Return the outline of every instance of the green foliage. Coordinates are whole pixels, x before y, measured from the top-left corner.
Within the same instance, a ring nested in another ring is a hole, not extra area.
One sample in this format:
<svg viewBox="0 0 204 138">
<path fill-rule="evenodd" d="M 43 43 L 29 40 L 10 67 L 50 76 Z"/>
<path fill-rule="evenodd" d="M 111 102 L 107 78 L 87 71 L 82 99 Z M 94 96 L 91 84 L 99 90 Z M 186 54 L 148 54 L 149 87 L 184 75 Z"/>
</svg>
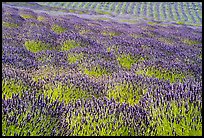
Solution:
<svg viewBox="0 0 204 138">
<path fill-rule="evenodd" d="M 118 21 L 121 22 L 126 22 L 134 24 L 138 22 L 135 20 L 123 19 L 121 20 Z"/>
<path fill-rule="evenodd" d="M 76 10 L 70 9 L 69 12 L 74 13 L 76 13 Z"/>
<path fill-rule="evenodd" d="M 199 120 L 195 121 L 192 121 L 193 118 L 195 118 L 199 117 L 201 112 L 198 108 L 193 106 L 193 103 L 187 103 L 189 104 L 188 106 L 190 107 L 188 112 L 186 114 L 186 108 L 184 107 L 185 103 L 186 102 L 180 101 L 184 103 L 179 108 L 175 101 L 171 101 L 169 110 L 166 110 L 167 104 L 165 104 L 162 108 L 161 106 L 156 108 L 151 107 L 152 113 L 153 118 L 150 124 L 150 126 L 155 126 L 156 124 L 156 131 L 151 134 L 151 135 L 164 136 L 171 136 L 175 135 L 180 136 L 201 136 L 202 134 L 202 124 Z M 191 126 L 195 126 L 197 128 L 191 128 Z M 179 121 L 179 123 L 176 122 L 177 118 Z M 173 130 L 176 133 L 174 134 L 173 135 Z M 182 118 L 182 119 L 179 118 L 183 117 Z M 191 125 L 188 124 L 191 123 Z M 171 121 L 174 120 L 173 122 Z M 182 130 L 183 128 L 183 132 Z"/>
<path fill-rule="evenodd" d="M 122 55 L 122 56 L 117 58 L 117 60 L 118 60 L 120 65 L 125 68 L 130 69 L 133 63 L 134 63 L 134 59 L 129 55 Z"/>
<path fill-rule="evenodd" d="M 113 14 L 107 11 L 97 10 L 95 11 L 99 14 L 106 15 L 111 15 Z"/>
<path fill-rule="evenodd" d="M 5 93 L 7 99 L 8 98 L 12 98 L 12 94 L 16 94 L 19 93 L 21 95 L 23 91 L 24 90 L 28 87 L 24 85 L 21 80 L 16 81 L 12 79 L 8 80 L 3 79 L 2 82 L 2 95 L 4 95 Z"/>
<path fill-rule="evenodd" d="M 104 32 L 103 30 L 102 35 L 107 36 L 113 37 L 114 36 L 118 36 L 122 33 L 117 32 L 105 31 Z"/>
<path fill-rule="evenodd" d="M 32 80 L 36 82 L 41 79 L 42 80 L 47 78 L 48 76 L 49 78 L 51 73 L 53 76 L 56 76 L 57 74 L 57 71 L 60 71 L 58 70 L 56 71 L 55 67 L 54 69 L 50 64 L 48 69 L 48 67 L 44 67 L 44 66 L 40 68 L 41 69 L 37 72 L 33 72 L 35 73 L 31 74 L 32 76 Z M 40 61 L 42 61 L 51 60 L 49 59 L 50 57 L 45 58 L 47 57 L 45 56 L 41 56 L 43 57 L 37 59 Z"/>
<path fill-rule="evenodd" d="M 184 38 L 180 40 L 182 41 L 182 42 L 188 45 L 192 45 L 201 44 L 203 43 L 200 41 L 195 40 L 185 39 Z"/>
<path fill-rule="evenodd" d="M 79 11 L 78 14 L 84 14 L 84 12 L 83 11 Z"/>
<path fill-rule="evenodd" d="M 79 47 L 80 45 L 80 43 L 75 42 L 77 41 L 71 40 L 66 40 L 62 46 L 61 49 L 63 51 L 67 51 L 73 48 Z"/>
<path fill-rule="evenodd" d="M 2 26 L 5 27 L 15 28 L 19 26 L 18 25 L 14 23 L 4 22 L 2 22 Z"/>
<path fill-rule="evenodd" d="M 122 102 L 129 103 L 131 105 L 133 105 L 138 104 L 138 103 L 140 99 L 147 91 L 147 89 L 142 89 L 142 88 L 138 86 L 140 85 L 134 86 L 131 84 L 118 84 L 120 85 L 115 85 L 115 87 L 108 90 L 108 98 L 112 98 L 113 97 L 117 102 L 124 103 Z"/>
<path fill-rule="evenodd" d="M 56 24 L 51 27 L 51 28 L 55 33 L 59 34 L 65 32 L 67 29 L 60 26 Z"/>
<path fill-rule="evenodd" d="M 134 63 L 136 63 L 140 61 L 143 61 L 144 59 L 144 58 L 140 56 L 136 56 L 134 57 L 128 54 L 129 55 L 123 54 L 122 55 L 117 58 L 117 59 L 119 62 L 119 63 L 123 68 L 130 69 Z"/>
<path fill-rule="evenodd" d="M 19 15 L 25 19 L 29 19 L 34 18 L 35 20 L 36 17 L 32 15 L 26 14 L 21 14 Z"/>
<path fill-rule="evenodd" d="M 43 21 L 45 18 L 42 16 L 38 16 L 37 20 L 39 21 Z"/>
<path fill-rule="evenodd" d="M 72 115 L 70 118 L 70 113 L 65 114 L 65 119 L 67 123 L 68 121 L 68 127 L 72 129 L 74 126 L 78 126 L 78 128 L 75 127 L 74 131 L 71 134 L 71 136 L 92 136 L 90 135 L 99 136 L 128 136 L 128 126 L 124 126 L 123 124 L 120 128 L 119 126 L 124 123 L 124 121 L 122 117 L 122 114 L 120 113 L 118 118 L 113 114 L 109 114 L 107 110 L 106 109 L 106 114 L 108 114 L 108 116 L 100 116 L 98 113 L 94 114 L 94 115 L 89 112 L 86 111 L 84 107 L 82 107 L 82 111 L 79 112 L 78 111 L 78 115 Z M 134 135 L 134 131 L 133 128 L 129 128 L 129 129 Z M 87 123 L 83 123 L 82 119 L 84 119 L 88 122 Z M 85 111 L 86 112 L 86 116 L 82 115 L 83 114 L 81 113 Z M 97 117 L 98 121 L 93 121 L 95 117 L 96 119 Z M 100 130 L 98 132 L 97 125 Z M 79 110 L 75 108 L 74 111 Z M 79 128 L 82 127 L 82 129 Z M 106 106 L 105 104 L 104 106 Z M 102 110 L 104 110 L 103 108 Z M 115 124 L 114 122 L 115 120 Z"/>
<path fill-rule="evenodd" d="M 36 58 L 38 59 L 36 60 L 44 62 L 47 61 L 51 61 L 52 58 L 51 55 L 43 55 Z"/>
<path fill-rule="evenodd" d="M 73 64 L 71 63 L 76 63 L 76 61 L 80 61 L 78 60 L 82 59 L 83 55 L 82 53 L 78 54 L 70 54 L 68 55 L 68 59 L 69 63 L 70 63 Z"/>
<path fill-rule="evenodd" d="M 78 32 L 82 35 L 87 34 L 91 32 L 91 30 L 81 30 Z"/>
<path fill-rule="evenodd" d="M 111 52 L 111 47 L 108 47 L 107 50 L 109 52 Z"/>
<path fill-rule="evenodd" d="M 28 40 L 30 41 L 25 41 L 25 46 L 27 49 L 28 50 L 35 53 L 41 51 L 50 49 L 48 44 L 42 42 L 42 41 Z"/>
<path fill-rule="evenodd" d="M 175 81 L 180 80 L 182 82 L 185 77 L 186 76 L 182 73 L 177 73 L 164 69 L 158 69 L 155 67 L 149 67 L 144 70 L 138 69 L 136 72 L 136 74 L 144 75 L 150 77 L 154 77 L 160 79 L 168 80 L 171 82 L 169 83 L 177 82 Z"/>
<path fill-rule="evenodd" d="M 142 38 L 144 36 L 141 34 L 130 34 L 130 36 L 136 39 L 138 38 Z"/>
<path fill-rule="evenodd" d="M 83 35 L 84 34 L 91 32 L 90 30 L 82 29 L 80 29 L 79 32 L 79 34 Z"/>
<path fill-rule="evenodd" d="M 54 127 L 56 128 L 56 123 L 58 122 L 58 118 L 51 117 L 51 115 L 38 114 L 34 116 L 36 117 L 31 117 L 31 120 L 29 121 L 27 121 L 27 115 L 30 114 L 30 115 L 32 114 L 31 109 L 32 108 L 28 108 L 26 111 L 20 114 L 19 115 L 17 111 L 13 111 L 6 115 L 2 115 L 2 134 L 4 134 L 6 136 L 14 136 L 14 132 L 18 133 L 16 134 L 24 133 L 23 136 L 27 136 L 28 132 L 30 132 L 30 136 L 38 136 L 43 134 L 38 132 L 40 132 L 42 127 L 46 128 L 45 129 L 44 132 L 47 132 L 42 135 L 47 136 L 48 136 L 51 134 L 52 130 Z M 14 112 L 16 114 L 18 114 L 14 117 L 18 118 L 17 121 L 18 119 L 17 123 L 10 124 L 7 128 L 8 120 L 6 120 L 6 116 L 8 115 L 10 116 L 14 116 Z M 41 119 L 41 121 L 37 123 L 36 123 L 39 118 Z M 39 109 L 36 109 L 36 111 L 40 112 Z M 34 122 L 35 124 L 34 126 L 31 122 Z M 25 125 L 19 126 L 22 124 L 25 123 Z M 32 106 L 31 104 L 30 106 Z M 51 122 L 53 123 L 50 123 Z"/>
<path fill-rule="evenodd" d="M 43 91 L 43 94 L 46 96 L 51 97 L 51 101 L 55 101 L 57 98 L 60 102 L 64 101 L 66 104 L 71 102 L 75 102 L 79 99 L 85 99 L 91 96 L 91 94 L 90 94 L 86 91 L 82 90 L 81 88 L 77 88 L 72 84 L 69 85 L 71 86 L 63 85 L 59 82 L 56 82 L 56 85 L 46 84 L 45 87 L 46 90 Z"/>
<path fill-rule="evenodd" d="M 177 24 L 184 25 L 184 22 L 179 21 L 178 23 L 177 21 Z"/>
<path fill-rule="evenodd" d="M 175 42 L 170 38 L 163 37 L 159 37 L 158 39 L 157 37 L 157 40 L 163 42 L 167 44 L 175 44 Z"/>
<path fill-rule="evenodd" d="M 159 23 L 155 22 L 147 22 L 148 24 L 153 25 L 157 25 Z"/>
<path fill-rule="evenodd" d="M 108 74 L 108 72 L 104 69 L 99 66 L 97 66 L 90 69 L 90 70 L 86 68 L 84 70 L 84 74 L 95 77 L 100 77 L 106 74 Z"/>
<path fill-rule="evenodd" d="M 57 67 L 54 65 L 47 65 L 43 66 L 40 66 L 39 69 L 40 70 L 34 71 L 30 74 L 32 76 L 32 80 L 37 82 L 40 80 L 38 79 L 44 80 L 52 78 L 55 78 L 56 76 L 60 77 L 59 76 L 63 79 L 64 79 L 64 74 L 70 73 L 70 71 L 67 67 L 66 69 L 62 67 Z M 48 59 L 45 60 L 50 60 L 49 58 L 50 58 L 49 56 L 48 58 Z"/>
</svg>

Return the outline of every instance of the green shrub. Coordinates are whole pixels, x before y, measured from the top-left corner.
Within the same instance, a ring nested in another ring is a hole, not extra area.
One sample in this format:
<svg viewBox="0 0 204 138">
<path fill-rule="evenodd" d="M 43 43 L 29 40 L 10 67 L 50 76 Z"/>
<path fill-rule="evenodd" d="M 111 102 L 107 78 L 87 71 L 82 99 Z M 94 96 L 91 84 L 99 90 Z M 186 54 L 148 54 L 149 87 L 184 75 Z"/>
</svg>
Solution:
<svg viewBox="0 0 204 138">
<path fill-rule="evenodd" d="M 104 75 L 109 73 L 104 69 L 103 69 L 99 66 L 96 67 L 90 69 L 90 70 L 86 68 L 84 69 L 84 73 L 90 76 L 99 77 L 103 76 Z"/>
<path fill-rule="evenodd" d="M 79 61 L 83 56 L 82 52 L 81 54 L 70 54 L 68 55 L 68 59 L 69 63 L 76 63 L 76 61 Z"/>
<path fill-rule="evenodd" d="M 18 80 L 18 81 L 12 79 L 8 80 L 3 79 L 2 82 L 2 95 L 6 94 L 4 95 L 6 95 L 6 99 L 8 98 L 12 98 L 12 94 L 18 94 L 18 92 L 21 96 L 23 90 L 24 90 L 28 87 L 24 85 L 22 81 Z"/>
<path fill-rule="evenodd" d="M 21 14 L 19 15 L 25 19 L 29 19 L 34 18 L 35 20 L 36 17 L 32 15 L 26 14 Z"/>
<path fill-rule="evenodd" d="M 38 16 L 37 20 L 39 21 L 43 21 L 45 18 L 42 16 Z"/>
<path fill-rule="evenodd" d="M 75 42 L 77 41 L 71 40 L 66 40 L 63 44 L 61 48 L 62 51 L 67 51 L 73 48 L 79 47 L 80 45 L 80 43 Z"/>
<path fill-rule="evenodd" d="M 25 46 L 27 49 L 28 50 L 35 53 L 40 51 L 47 50 L 49 49 L 49 45 L 42 42 L 42 41 L 28 40 L 30 41 L 25 41 Z"/>
<path fill-rule="evenodd" d="M 164 136 L 173 136 L 176 134 L 178 136 L 201 136 L 202 134 L 202 123 L 199 121 L 192 121 L 192 118 L 195 117 L 200 116 L 200 112 L 198 109 L 198 107 L 194 108 L 193 103 L 187 103 L 189 104 L 188 106 L 190 107 L 188 113 L 185 112 L 185 102 L 182 101 L 183 103 L 181 107 L 178 107 L 178 105 L 175 101 L 171 101 L 170 105 L 169 110 L 166 110 L 167 104 L 166 104 L 162 107 L 157 107 L 157 108 L 151 107 L 153 119 L 151 121 L 150 126 L 156 126 L 155 132 L 152 132 L 151 135 Z M 176 120 L 181 117 L 181 116 L 185 118 L 179 119 L 179 123 L 178 124 Z M 190 126 L 194 126 L 192 125 L 195 125 L 197 129 L 193 129 Z M 149 130 L 147 130 L 147 135 L 149 135 Z M 170 120 L 169 120 L 167 116 L 169 116 Z M 174 134 L 173 135 L 173 131 L 176 133 Z M 189 123 L 191 123 L 191 125 L 189 126 Z M 161 115 L 160 116 L 160 117 L 157 116 Z M 174 122 L 171 121 L 174 120 Z M 160 108 L 160 110 L 158 109 L 159 108 Z M 179 111 L 181 110 L 182 112 Z M 161 117 L 162 115 L 162 119 Z M 182 130 L 183 128 L 183 132 Z"/>
<path fill-rule="evenodd" d="M 138 86 L 140 85 L 134 86 L 134 90 L 132 84 L 117 84 L 119 85 L 115 85 L 114 88 L 109 89 L 108 92 L 108 98 L 112 98 L 113 97 L 117 102 L 124 103 L 122 102 L 129 103 L 131 105 L 138 104 L 138 103 L 140 99 L 147 91 L 147 89 L 142 89 L 142 88 Z"/>
<path fill-rule="evenodd" d="M 54 24 L 51 28 L 55 33 L 59 34 L 65 32 L 67 29 L 55 24 L 55 26 Z"/>
<path fill-rule="evenodd" d="M 146 70 L 139 69 L 135 72 L 137 73 L 135 74 L 142 75 L 150 77 L 154 77 L 160 79 L 169 80 L 170 82 L 171 83 L 176 82 L 178 80 L 182 81 L 185 77 L 186 76 L 182 73 L 177 73 L 164 69 L 158 69 L 154 67 L 150 67 L 146 68 Z"/>
<path fill-rule="evenodd" d="M 18 24 L 6 22 L 2 22 L 2 26 L 5 27 L 15 28 L 18 27 Z"/>
</svg>

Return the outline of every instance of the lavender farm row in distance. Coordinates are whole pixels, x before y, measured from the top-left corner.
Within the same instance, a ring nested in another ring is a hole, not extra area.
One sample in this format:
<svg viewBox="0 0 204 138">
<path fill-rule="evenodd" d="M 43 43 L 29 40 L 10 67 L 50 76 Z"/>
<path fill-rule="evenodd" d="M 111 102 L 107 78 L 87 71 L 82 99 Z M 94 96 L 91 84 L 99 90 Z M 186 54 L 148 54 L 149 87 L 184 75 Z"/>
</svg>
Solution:
<svg viewBox="0 0 204 138">
<path fill-rule="evenodd" d="M 85 19 L 72 15 L 56 16 L 32 10 L 9 6 L 3 4 L 2 15 L 2 98 L 2 136 L 25 135 L 53 136 L 94 135 L 100 136 L 121 135 L 125 136 L 150 135 L 174 135 L 178 136 L 183 135 L 202 135 L 202 117 L 201 113 L 202 107 L 202 28 L 191 28 L 187 26 L 151 22 L 132 24 L 125 24 L 114 22 L 109 22 L 97 20 Z"/>
<path fill-rule="evenodd" d="M 187 23 L 193 25 L 197 25 L 202 26 L 202 3 L 200 2 L 47 2 L 41 3 L 43 2 L 38 2 L 39 5 L 44 6 L 49 6 L 51 7 L 68 9 L 71 12 L 75 12 L 75 10 L 80 10 L 80 13 L 83 13 L 83 11 L 96 12 L 102 15 L 107 15 L 116 16 L 120 15 L 135 17 L 139 17 L 157 20 L 158 21 L 171 21 L 176 22 L 180 24 L 185 24 Z M 37 3 L 32 3 L 33 5 Z"/>
</svg>

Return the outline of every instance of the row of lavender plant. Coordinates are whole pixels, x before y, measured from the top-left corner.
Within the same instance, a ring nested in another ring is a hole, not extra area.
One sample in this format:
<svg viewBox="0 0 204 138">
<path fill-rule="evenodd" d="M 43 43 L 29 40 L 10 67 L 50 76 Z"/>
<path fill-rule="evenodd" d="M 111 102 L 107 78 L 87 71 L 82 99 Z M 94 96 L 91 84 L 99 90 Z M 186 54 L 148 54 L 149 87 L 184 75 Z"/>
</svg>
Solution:
<svg viewBox="0 0 204 138">
<path fill-rule="evenodd" d="M 136 3 L 129 2 L 117 3 L 119 4 L 115 5 L 116 3 L 107 2 L 103 3 L 92 2 L 89 7 L 85 6 L 80 8 L 91 10 L 93 10 L 91 5 L 95 5 L 96 4 L 101 7 L 97 10 L 104 11 L 104 14 L 110 14 L 106 12 L 111 12 L 119 14 L 127 14 L 141 16 L 155 19 L 159 20 L 161 19 L 156 16 L 146 14 L 150 9 L 151 13 L 155 12 L 159 9 L 159 12 L 163 18 L 160 20 L 178 21 L 176 22 L 184 23 L 189 22 L 187 23 L 196 24 L 194 23 L 200 24 L 201 22 L 202 15 L 197 14 L 197 10 L 198 8 L 200 12 L 202 9 L 202 4 L 195 4 L 195 2 L 186 2 L 188 3 L 179 2 L 169 3 L 171 2 L 165 3 L 159 2 L 156 10 L 153 10 L 153 5 L 157 3 L 145 2 L 134 2 Z M 58 6 L 58 3 L 48 2 L 46 3 L 40 3 L 38 4 L 53 6 Z M 72 8 L 69 6 L 63 6 L 63 8 Z M 117 8 L 113 8 L 116 10 L 112 10 L 112 5 Z M 84 2 L 84 5 L 88 5 L 89 3 Z M 140 6 L 138 5 L 140 5 L 145 8 L 140 8 Z M 183 17 L 181 18 L 175 18 L 177 17 Z M 135 6 L 130 6 L 132 5 L 137 5 Z M 134 12 L 136 10 L 139 12 Z M 76 5 L 78 4 L 76 1 Z M 168 16 L 168 17 L 166 16 L 167 14 Z M 106 6 L 109 5 L 111 6 Z M 132 7 L 131 9 L 129 8 Z M 173 15 L 176 14 L 178 15 Z"/>
</svg>

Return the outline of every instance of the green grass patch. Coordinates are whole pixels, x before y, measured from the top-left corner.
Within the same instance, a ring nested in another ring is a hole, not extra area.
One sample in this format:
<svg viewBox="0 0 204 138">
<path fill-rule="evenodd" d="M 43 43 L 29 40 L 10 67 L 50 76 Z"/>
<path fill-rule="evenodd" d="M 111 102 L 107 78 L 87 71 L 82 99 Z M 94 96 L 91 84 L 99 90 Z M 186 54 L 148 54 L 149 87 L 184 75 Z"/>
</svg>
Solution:
<svg viewBox="0 0 204 138">
<path fill-rule="evenodd" d="M 88 11 L 83 10 L 85 11 L 79 11 L 81 10 L 75 12 L 78 14 L 90 14 L 90 12 Z"/>
<path fill-rule="evenodd" d="M 103 31 L 102 34 L 102 35 L 107 36 L 113 37 L 114 36 L 118 36 L 122 34 L 118 32 L 107 31 Z"/>
<path fill-rule="evenodd" d="M 188 45 L 191 45 L 202 44 L 202 42 L 195 40 L 185 39 L 181 39 L 182 42 Z"/>
<path fill-rule="evenodd" d="M 75 63 L 83 58 L 83 54 L 81 53 L 79 54 L 70 54 L 68 55 L 68 59 L 69 63 L 72 63 L 70 64 Z"/>
<path fill-rule="evenodd" d="M 78 14 L 86 14 L 82 11 L 79 11 Z"/>
<path fill-rule="evenodd" d="M 155 34 L 152 32 L 148 31 L 144 33 L 148 35 L 148 37 L 155 38 Z"/>
<path fill-rule="evenodd" d="M 136 56 L 134 57 L 128 54 L 126 55 L 127 54 L 123 54 L 121 55 L 117 58 L 117 59 L 119 63 L 121 66 L 122 67 L 128 69 L 130 69 L 134 63 L 136 63 L 140 61 L 144 61 L 144 58 L 140 56 Z"/>
<path fill-rule="evenodd" d="M 175 81 L 180 80 L 182 82 L 185 77 L 186 76 L 182 73 L 175 73 L 169 70 L 165 69 L 158 69 L 155 67 L 149 67 L 144 70 L 142 69 L 138 69 L 136 72 L 136 74 L 140 75 L 144 75 L 150 77 L 154 77 L 160 79 L 168 80 L 171 82 L 169 83 L 177 82 Z"/>
<path fill-rule="evenodd" d="M 167 44 L 175 44 L 174 40 L 173 40 L 170 38 L 160 37 L 156 39 L 159 40 L 157 41 L 163 42 Z"/>
<path fill-rule="evenodd" d="M 73 26 L 76 28 L 74 29 L 80 29 L 84 26 L 77 24 Z"/>
<path fill-rule="evenodd" d="M 2 22 L 2 26 L 5 27 L 14 28 L 18 27 L 18 24 L 6 22 Z"/>
<path fill-rule="evenodd" d="M 130 34 L 130 36 L 136 39 L 138 38 L 142 38 L 144 36 L 141 34 Z"/>
<path fill-rule="evenodd" d="M 145 31 L 154 31 L 156 29 L 154 27 L 150 26 L 143 26 L 145 27 L 140 27 Z"/>
<path fill-rule="evenodd" d="M 112 87 L 109 91 L 108 89 L 108 98 L 112 98 L 113 96 L 114 100 L 115 98 L 117 102 L 124 103 L 122 102 L 129 103 L 131 105 L 133 105 L 138 104 L 138 103 L 140 99 L 147 91 L 147 89 L 142 89 L 142 88 L 138 86 L 140 85 L 134 86 L 131 84 L 119 84 L 117 85 L 113 88 Z"/>
<path fill-rule="evenodd" d="M 112 13 L 106 11 L 97 10 L 95 11 L 99 14 L 106 15 L 112 15 Z"/>
<path fill-rule="evenodd" d="M 76 13 L 77 13 L 77 11 L 72 9 L 71 9 L 67 12 Z"/>
<path fill-rule="evenodd" d="M 108 52 L 111 52 L 111 49 L 113 48 L 109 47 L 107 49 Z"/>
<path fill-rule="evenodd" d="M 52 58 L 51 55 L 45 55 L 45 54 L 36 58 L 38 59 L 36 60 L 44 62 L 47 61 L 51 61 Z"/>
<path fill-rule="evenodd" d="M 119 125 L 124 123 L 124 122 L 122 113 L 120 113 L 118 118 L 115 117 L 115 114 L 111 114 L 110 115 L 106 109 L 106 114 L 109 114 L 106 118 L 105 116 L 100 117 L 101 115 L 100 113 L 92 114 L 88 111 L 86 111 L 84 106 L 83 105 L 80 112 L 78 112 L 78 115 L 74 114 L 77 112 L 75 108 L 73 114 L 70 118 L 70 113 L 67 113 L 64 120 L 69 124 L 68 127 L 72 129 L 74 128 L 74 131 L 69 135 L 74 136 L 120 136 L 120 135 L 124 136 L 128 136 L 128 131 L 132 132 L 133 135 L 134 133 L 134 129 L 123 125 L 121 126 Z M 82 114 L 85 110 L 86 114 L 84 117 Z M 84 122 L 82 121 L 83 119 L 87 121 Z M 94 118 L 98 120 L 99 121 L 94 120 Z M 100 110 L 104 110 L 104 107 L 103 109 Z M 93 110 L 93 108 L 90 109 Z M 114 122 L 115 120 L 115 124 Z"/>
<path fill-rule="evenodd" d="M 108 104 L 107 106 L 105 102 L 103 106 L 100 110 L 101 112 L 92 113 L 94 109 L 95 111 L 95 107 L 93 106 L 85 108 L 83 104 L 81 107 L 75 108 L 74 108 L 72 114 L 70 111 L 66 114 L 64 114 L 64 120 L 69 124 L 68 128 L 75 130 L 69 135 L 74 136 L 91 136 L 89 135 L 96 136 L 128 136 L 130 131 L 133 135 L 139 135 L 134 132 L 134 128 L 126 125 L 125 127 L 124 122 L 124 115 L 122 112 L 116 113 L 114 110 L 114 113 L 110 114 L 110 112 L 104 108 L 106 105 L 106 109 L 108 108 Z M 129 121 L 133 124 L 136 123 L 131 117 Z M 142 121 L 139 117 L 137 121 Z M 105 115 L 102 113 L 105 112 Z"/>
<path fill-rule="evenodd" d="M 79 29 L 79 34 L 84 35 L 82 34 L 86 34 L 92 31 L 89 30 L 83 29 L 82 29 L 80 31 Z"/>
<path fill-rule="evenodd" d="M 171 109 L 167 110 L 166 111 L 167 104 L 166 104 L 162 107 L 158 107 L 163 109 L 160 110 L 156 108 L 156 109 L 152 107 L 152 117 L 153 115 L 152 123 L 150 123 L 150 126 L 152 126 L 156 125 L 156 131 L 151 134 L 151 135 L 164 136 L 176 136 L 174 135 L 181 136 L 201 136 L 202 134 L 202 122 L 198 121 L 192 121 L 193 118 L 201 117 L 201 111 L 198 110 L 198 107 L 194 107 L 192 103 L 188 103 L 189 109 L 189 110 L 186 114 L 186 110 L 184 106 L 186 104 L 182 100 L 183 104 L 181 107 L 178 107 L 178 105 L 175 101 L 171 101 L 170 106 Z M 196 129 L 191 127 L 194 126 L 196 127 Z M 178 118 L 179 122 L 176 121 Z M 162 118 L 157 116 L 162 116 Z M 183 117 L 181 120 L 180 117 Z M 174 131 L 175 133 L 172 132 Z"/>
<path fill-rule="evenodd" d="M 85 68 L 84 70 L 84 74 L 89 75 L 87 76 L 100 77 L 104 75 L 107 75 L 108 74 L 107 70 L 104 69 L 99 66 L 95 66 L 97 67 L 94 67 L 90 69 Z"/>
<path fill-rule="evenodd" d="M 135 20 L 121 19 L 123 20 L 119 20 L 119 22 L 126 22 L 134 24 L 138 22 Z"/>
<path fill-rule="evenodd" d="M 147 24 L 152 25 L 157 25 L 159 23 L 155 22 L 147 22 Z"/>
<path fill-rule="evenodd" d="M 38 82 L 39 79 L 43 80 L 47 80 L 47 78 L 54 78 L 58 75 L 59 76 L 63 79 L 64 78 L 63 75 L 64 74 L 70 73 L 68 69 L 67 69 L 56 67 L 53 65 L 49 65 L 45 66 L 41 66 L 40 65 L 39 70 L 34 71 L 31 73 L 29 74 L 32 76 L 32 80 Z M 51 59 L 47 59 L 45 60 L 49 60 Z M 50 58 L 49 56 L 48 58 Z"/>
<path fill-rule="evenodd" d="M 53 76 L 57 74 L 55 69 L 51 68 L 53 69 L 49 69 L 48 67 L 41 67 L 39 71 L 32 74 L 32 80 L 36 82 L 38 82 L 39 79 L 43 80 L 44 78 L 49 77 L 49 76 L 51 72 Z M 44 58 L 47 58 L 43 56 L 42 57 L 42 58 L 37 60 L 41 60 L 41 59 L 44 60 Z"/>
<path fill-rule="evenodd" d="M 51 97 L 51 101 L 53 101 L 57 99 L 61 102 L 64 101 L 66 104 L 70 102 L 75 102 L 79 99 L 83 99 L 83 98 L 85 99 L 91 97 L 91 93 L 90 95 L 87 91 L 85 91 L 79 88 L 77 88 L 72 84 L 69 85 L 71 86 L 63 85 L 61 84 L 63 83 L 57 82 L 56 81 L 55 85 L 51 84 L 46 84 L 45 87 L 46 90 L 43 91 L 43 94 L 46 96 Z"/>
<path fill-rule="evenodd" d="M 83 35 L 84 34 L 91 32 L 91 30 L 85 28 L 81 25 L 74 25 L 74 27 L 78 30 L 79 34 Z"/>
<path fill-rule="evenodd" d="M 42 16 L 38 16 L 37 20 L 40 21 L 44 21 L 46 19 Z"/>
<path fill-rule="evenodd" d="M 26 49 L 30 51 L 35 53 L 38 52 L 45 50 L 46 50 L 50 49 L 48 44 L 45 43 L 41 41 L 29 40 L 30 41 L 25 41 L 25 45 Z"/>
<path fill-rule="evenodd" d="M 35 19 L 36 17 L 32 15 L 26 14 L 21 14 L 19 15 L 25 19 Z"/>
<path fill-rule="evenodd" d="M 55 33 L 59 34 L 65 32 L 67 29 L 55 24 L 55 26 L 54 24 L 51 28 Z"/>
<path fill-rule="evenodd" d="M 134 65 L 134 59 L 129 55 L 124 55 L 124 54 L 117 58 L 117 60 L 118 60 L 120 65 L 125 68 L 130 69 L 132 65 L 133 63 Z"/>
<path fill-rule="evenodd" d="M 13 79 L 7 80 L 3 79 L 2 82 L 2 97 L 5 93 L 6 97 L 6 99 L 11 98 L 12 98 L 12 94 L 16 94 L 20 93 L 18 94 L 22 95 L 22 91 L 28 88 L 27 87 L 27 86 L 24 85 L 22 81 L 19 80 L 17 81 Z"/>
<path fill-rule="evenodd" d="M 186 23 L 182 22 L 175 22 L 180 25 L 184 25 Z"/>
<path fill-rule="evenodd" d="M 77 42 L 73 40 L 66 40 L 63 44 L 61 48 L 62 51 L 68 51 L 69 50 L 80 46 L 80 43 Z"/>
</svg>

